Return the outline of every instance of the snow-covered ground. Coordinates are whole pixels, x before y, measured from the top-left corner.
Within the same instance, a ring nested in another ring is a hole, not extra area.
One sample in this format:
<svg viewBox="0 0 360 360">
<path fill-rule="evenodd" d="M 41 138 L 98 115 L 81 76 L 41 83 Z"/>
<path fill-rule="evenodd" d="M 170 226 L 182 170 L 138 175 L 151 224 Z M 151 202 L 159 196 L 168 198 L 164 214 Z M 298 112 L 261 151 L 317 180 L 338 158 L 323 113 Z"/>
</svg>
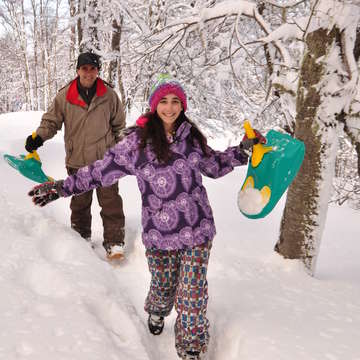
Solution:
<svg viewBox="0 0 360 360">
<path fill-rule="evenodd" d="M 26 192 L 35 184 L 20 175 L 4 161 L 0 161 L 1 182 L 0 200 L 0 359 L 63 360 L 175 360 L 173 327 L 175 319 L 175 310 L 167 320 L 164 333 L 157 338 L 148 333 L 143 305 L 150 279 L 141 241 L 140 214 L 140 199 L 134 177 L 126 177 L 119 182 L 125 208 L 127 253 L 125 262 L 115 268 L 102 260 L 101 246 L 94 252 L 87 243 L 69 228 L 69 199 L 62 199 L 42 209 L 34 207 Z M 315 277 L 309 277 L 296 261 L 285 260 L 272 251 L 278 237 L 280 220 L 284 202 L 283 198 L 273 212 L 263 220 L 250 220 L 241 215 L 236 206 L 237 193 L 244 179 L 246 167 L 242 167 L 219 180 L 205 179 L 217 226 L 217 233 L 211 253 L 208 278 L 210 298 L 208 312 L 211 325 L 211 341 L 208 359 L 216 360 L 360 360 L 360 238 L 359 213 L 346 207 L 330 206 Z M 25 137 L 37 128 L 42 113 L 25 112 L 0 115 L 0 153 L 22 154 Z M 39 150 L 44 172 L 56 178 L 65 177 L 63 140 L 61 132 Z M 94 199 L 93 212 L 93 231 L 96 242 L 101 243 L 102 228 L 98 206 Z"/>
</svg>

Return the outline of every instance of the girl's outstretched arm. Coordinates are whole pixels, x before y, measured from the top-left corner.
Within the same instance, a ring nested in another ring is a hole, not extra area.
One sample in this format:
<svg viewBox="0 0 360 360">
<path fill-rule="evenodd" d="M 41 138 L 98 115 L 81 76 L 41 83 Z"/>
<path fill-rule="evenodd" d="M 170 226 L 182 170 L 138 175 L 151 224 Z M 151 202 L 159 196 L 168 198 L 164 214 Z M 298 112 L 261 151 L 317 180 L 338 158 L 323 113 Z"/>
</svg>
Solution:
<svg viewBox="0 0 360 360">
<path fill-rule="evenodd" d="M 214 150 L 207 145 L 207 155 L 202 158 L 199 165 L 200 170 L 202 174 L 211 178 L 218 178 L 223 176 L 227 174 L 233 170 L 235 166 L 247 165 L 249 155 L 242 149 L 238 146 L 233 146 L 228 148 L 224 151 L 220 151 Z"/>
<path fill-rule="evenodd" d="M 122 140 L 106 152 L 103 159 L 96 161 L 90 165 L 81 168 L 73 175 L 67 177 L 66 179 L 42 184 L 35 186 L 28 194 L 32 199 L 35 205 L 44 206 L 50 202 L 56 200 L 60 197 L 66 197 L 79 194 L 101 186 L 104 187 L 110 186 L 123 176 L 135 174 L 135 160 L 138 149 L 138 138 L 136 132 L 133 131 L 122 139 Z"/>
</svg>

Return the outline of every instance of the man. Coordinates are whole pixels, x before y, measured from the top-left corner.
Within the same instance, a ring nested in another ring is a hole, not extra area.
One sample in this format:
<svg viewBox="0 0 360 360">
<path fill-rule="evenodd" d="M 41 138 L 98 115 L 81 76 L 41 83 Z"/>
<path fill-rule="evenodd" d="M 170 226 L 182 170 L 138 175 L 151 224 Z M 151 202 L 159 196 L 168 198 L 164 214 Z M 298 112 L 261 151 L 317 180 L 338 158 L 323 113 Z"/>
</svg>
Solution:
<svg viewBox="0 0 360 360">
<path fill-rule="evenodd" d="M 117 95 L 111 87 L 98 77 L 100 66 L 99 56 L 93 53 L 87 52 L 79 55 L 77 62 L 77 77 L 59 91 L 49 109 L 42 117 L 40 125 L 36 131 L 36 137 L 29 136 L 26 140 L 25 150 L 31 152 L 42 146 L 45 141 L 53 137 L 64 123 L 64 136 L 66 156 L 66 167 L 69 175 L 75 173 L 78 169 L 104 157 L 105 152 L 119 140 L 121 130 L 125 127 L 125 118 L 123 108 Z M 103 222 L 104 232 L 104 238 L 103 245 L 110 259 L 123 257 L 124 247 L 124 226 L 125 220 L 123 210 L 122 198 L 118 193 L 118 182 L 110 186 L 96 189 L 97 196 L 99 204 L 102 209 L 100 213 Z M 92 190 L 81 195 L 72 197 L 70 205 L 71 211 L 71 227 L 87 240 L 91 241 L 91 216 Z"/>
</svg>

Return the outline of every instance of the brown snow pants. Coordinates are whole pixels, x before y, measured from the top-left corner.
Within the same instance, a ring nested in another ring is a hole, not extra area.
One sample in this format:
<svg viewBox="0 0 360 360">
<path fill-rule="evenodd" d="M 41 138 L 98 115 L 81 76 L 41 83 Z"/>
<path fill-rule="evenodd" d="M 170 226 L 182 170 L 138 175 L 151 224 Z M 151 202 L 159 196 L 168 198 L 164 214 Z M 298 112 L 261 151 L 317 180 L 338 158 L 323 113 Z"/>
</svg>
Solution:
<svg viewBox="0 0 360 360">
<path fill-rule="evenodd" d="M 124 233 L 125 218 L 123 210 L 123 202 L 121 197 L 118 192 L 118 182 L 108 187 L 100 187 L 96 189 L 96 194 L 101 210 L 100 214 L 102 219 L 104 229 L 103 234 L 104 239 L 103 244 L 105 248 L 115 244 L 118 244 L 124 242 L 125 231 Z M 92 218 L 91 211 L 91 207 L 93 195 L 93 189 L 80 195 L 72 196 L 70 204 L 71 214 L 71 227 L 80 234 L 83 238 L 88 239 L 91 237 L 91 224 Z M 76 173 L 77 169 L 68 168 L 69 175 Z"/>
</svg>

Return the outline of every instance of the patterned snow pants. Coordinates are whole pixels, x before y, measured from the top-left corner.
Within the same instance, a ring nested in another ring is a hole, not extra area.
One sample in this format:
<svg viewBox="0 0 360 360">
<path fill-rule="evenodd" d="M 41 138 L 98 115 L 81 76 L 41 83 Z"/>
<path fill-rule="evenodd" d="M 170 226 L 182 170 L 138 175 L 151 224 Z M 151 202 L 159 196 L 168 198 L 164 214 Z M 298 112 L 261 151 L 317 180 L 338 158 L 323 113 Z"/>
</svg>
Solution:
<svg viewBox="0 0 360 360">
<path fill-rule="evenodd" d="M 208 334 L 209 323 L 206 314 L 208 299 L 208 286 L 206 278 L 208 262 L 212 243 L 208 242 L 190 249 L 176 250 L 169 251 L 156 249 L 146 249 L 146 255 L 151 276 L 151 280 L 150 289 L 145 302 L 145 311 L 151 314 L 165 317 L 170 314 L 174 304 L 177 312 L 177 317 L 175 325 L 175 344 L 178 355 L 181 357 L 188 351 L 195 351 L 206 352 L 207 347 L 209 340 L 209 332 Z"/>
</svg>

